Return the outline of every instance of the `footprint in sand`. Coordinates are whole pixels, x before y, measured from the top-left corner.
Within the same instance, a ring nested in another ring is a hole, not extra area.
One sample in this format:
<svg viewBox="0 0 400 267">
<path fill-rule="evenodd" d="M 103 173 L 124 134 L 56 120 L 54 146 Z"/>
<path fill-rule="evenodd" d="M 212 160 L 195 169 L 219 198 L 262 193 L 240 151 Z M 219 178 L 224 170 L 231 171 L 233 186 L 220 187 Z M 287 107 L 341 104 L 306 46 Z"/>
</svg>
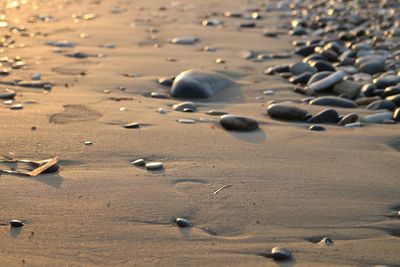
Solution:
<svg viewBox="0 0 400 267">
<path fill-rule="evenodd" d="M 67 124 L 75 122 L 91 121 L 99 119 L 102 115 L 101 113 L 88 107 L 84 105 L 75 105 L 71 104 L 69 105 L 64 105 L 64 112 L 58 113 L 51 115 L 49 119 L 50 123 L 61 124 Z"/>
</svg>

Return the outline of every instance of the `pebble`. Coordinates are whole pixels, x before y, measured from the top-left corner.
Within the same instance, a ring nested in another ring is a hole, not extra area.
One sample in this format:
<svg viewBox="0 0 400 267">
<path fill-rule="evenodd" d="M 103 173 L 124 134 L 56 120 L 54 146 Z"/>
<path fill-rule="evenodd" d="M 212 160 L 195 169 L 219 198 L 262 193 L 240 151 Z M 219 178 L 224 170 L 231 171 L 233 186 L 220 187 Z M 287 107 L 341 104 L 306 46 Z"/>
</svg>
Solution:
<svg viewBox="0 0 400 267">
<path fill-rule="evenodd" d="M 392 111 L 396 108 L 396 106 L 392 101 L 386 100 L 377 100 L 369 104 L 366 108 L 366 109 L 371 110 L 377 110 L 386 109 Z"/>
<path fill-rule="evenodd" d="M 310 123 L 338 123 L 339 119 L 339 115 L 336 110 L 332 109 L 326 109 L 318 113 L 311 118 L 306 122 Z"/>
<path fill-rule="evenodd" d="M 360 122 L 356 122 L 352 123 L 349 123 L 344 125 L 344 126 L 349 128 L 362 127 L 362 123 Z"/>
<path fill-rule="evenodd" d="M 353 123 L 357 121 L 358 121 L 359 117 L 358 114 L 354 113 L 352 113 L 345 115 L 338 123 L 338 125 L 343 126 L 347 124 Z"/>
<path fill-rule="evenodd" d="M 186 45 L 190 45 L 194 44 L 200 40 L 196 37 L 176 37 L 171 39 L 171 43 L 175 44 Z"/>
<path fill-rule="evenodd" d="M 400 108 L 397 108 L 394 113 L 393 116 L 393 120 L 399 122 L 400 122 Z"/>
<path fill-rule="evenodd" d="M 132 123 L 131 123 L 123 125 L 124 128 L 131 129 L 136 129 L 140 128 L 140 124 L 138 122 L 134 122 Z"/>
<path fill-rule="evenodd" d="M 41 74 L 39 73 L 34 73 L 31 78 L 33 80 L 41 80 Z"/>
<path fill-rule="evenodd" d="M 294 77 L 291 77 L 289 80 L 289 81 L 294 84 L 306 84 L 312 76 L 312 73 L 310 72 L 306 72 Z"/>
<path fill-rule="evenodd" d="M 167 113 L 166 110 L 162 109 L 164 108 L 159 108 L 158 111 L 158 113 L 162 114 L 166 114 Z"/>
<path fill-rule="evenodd" d="M 318 70 L 314 67 L 313 67 L 306 63 L 302 62 L 298 62 L 296 63 L 291 65 L 290 68 L 290 72 L 294 75 L 300 75 L 304 73 L 308 72 L 312 74 L 315 74 L 317 71 Z"/>
<path fill-rule="evenodd" d="M 333 86 L 344 78 L 346 74 L 345 73 L 345 72 L 340 70 L 336 72 L 335 72 L 324 78 L 320 80 L 313 83 L 309 84 L 307 90 L 309 90 L 312 92 L 320 92 L 328 89 Z"/>
<path fill-rule="evenodd" d="M 263 91 L 263 94 L 266 95 L 274 95 L 275 93 L 275 91 L 273 90 L 267 90 Z"/>
<path fill-rule="evenodd" d="M 176 111 L 189 112 L 196 112 L 197 110 L 196 105 L 192 102 L 180 102 L 182 103 L 175 104 L 171 107 Z"/>
<path fill-rule="evenodd" d="M 76 45 L 76 43 L 68 41 L 64 41 L 66 40 L 62 41 L 50 41 L 46 43 L 47 45 L 57 47 L 64 48 L 68 48 L 75 47 Z"/>
<path fill-rule="evenodd" d="M 171 96 L 178 98 L 196 99 L 200 98 L 210 98 L 219 92 L 225 89 L 232 84 L 232 81 L 224 75 L 217 73 L 199 70 L 188 70 L 179 74 L 175 79 L 171 88 Z"/>
<path fill-rule="evenodd" d="M 146 164 L 144 159 L 138 159 L 130 163 L 132 164 L 132 165 L 140 167 L 144 167 Z"/>
<path fill-rule="evenodd" d="M 391 120 L 392 118 L 392 113 L 390 112 L 381 112 L 379 113 L 373 114 L 365 116 L 362 119 L 361 117 L 361 122 L 375 124 L 383 123 L 386 120 Z"/>
<path fill-rule="evenodd" d="M 259 128 L 258 122 L 252 118 L 240 116 L 230 115 L 222 115 L 220 121 L 220 125 L 225 129 L 229 131 L 251 131 L 255 130 Z"/>
<path fill-rule="evenodd" d="M 166 99 L 170 97 L 166 94 L 161 92 L 151 92 L 150 95 L 152 98 Z"/>
<path fill-rule="evenodd" d="M 158 170 L 163 168 L 163 163 L 159 162 L 150 162 L 145 164 L 146 169 L 151 170 Z"/>
<path fill-rule="evenodd" d="M 333 245 L 333 243 L 332 239 L 326 237 L 324 238 L 320 241 L 317 243 L 320 245 L 329 245 L 327 246 Z"/>
<path fill-rule="evenodd" d="M 162 77 L 164 78 L 159 78 L 158 81 L 158 83 L 164 86 L 168 86 L 168 87 L 172 86 L 173 82 L 175 77 Z"/>
<path fill-rule="evenodd" d="M 23 105 L 21 104 L 16 104 L 12 105 L 8 108 L 11 110 L 19 110 L 23 109 Z"/>
<path fill-rule="evenodd" d="M 186 124 L 195 124 L 196 122 L 195 120 L 189 119 L 179 119 L 177 120 L 179 123 Z"/>
<path fill-rule="evenodd" d="M 269 106 L 268 105 L 267 111 L 268 115 L 272 117 L 272 118 L 286 120 L 305 121 L 311 118 L 312 116 L 309 112 L 303 109 L 296 107 L 286 105 L 282 104 L 273 104 Z"/>
<path fill-rule="evenodd" d="M 182 228 L 185 228 L 192 227 L 192 225 L 190 221 L 184 218 L 176 218 L 175 221 L 178 226 Z"/>
<path fill-rule="evenodd" d="M 84 144 L 87 145 L 91 145 L 94 143 L 91 141 L 85 141 Z"/>
<path fill-rule="evenodd" d="M 360 84 L 360 83 L 348 80 L 342 80 L 334 85 L 333 88 L 333 92 L 338 95 L 344 94 L 348 96 L 351 99 L 355 99 L 359 94 L 361 90 L 362 84 Z"/>
<path fill-rule="evenodd" d="M 220 116 L 228 114 L 229 113 L 224 111 L 218 110 L 208 110 L 210 111 L 206 112 L 207 115 L 218 116 Z"/>
<path fill-rule="evenodd" d="M 279 247 L 275 247 L 273 248 L 272 249 L 270 253 L 269 253 L 271 258 L 277 261 L 283 261 L 291 259 L 292 255 L 291 251 L 290 251 L 287 249 Z"/>
<path fill-rule="evenodd" d="M 11 227 L 17 227 L 15 228 L 23 227 L 24 225 L 24 223 L 19 220 L 11 220 L 10 223 Z"/>
<path fill-rule="evenodd" d="M 400 94 L 396 94 L 396 95 L 389 96 L 385 98 L 385 99 L 390 101 L 394 103 L 396 106 L 400 106 Z"/>
<path fill-rule="evenodd" d="M 309 130 L 314 131 L 324 131 L 326 130 L 325 127 L 317 125 L 310 125 L 308 128 Z"/>
<path fill-rule="evenodd" d="M 15 98 L 16 94 L 16 92 L 14 90 L 6 89 L 5 90 L 0 92 L 0 99 L 4 99 L 11 100 Z"/>
<path fill-rule="evenodd" d="M 331 96 L 322 96 L 324 97 L 320 97 L 316 98 L 309 102 L 310 105 L 317 105 L 330 106 L 346 108 L 356 108 L 358 107 L 356 103 L 354 101 L 347 99 L 339 97 Z"/>
</svg>

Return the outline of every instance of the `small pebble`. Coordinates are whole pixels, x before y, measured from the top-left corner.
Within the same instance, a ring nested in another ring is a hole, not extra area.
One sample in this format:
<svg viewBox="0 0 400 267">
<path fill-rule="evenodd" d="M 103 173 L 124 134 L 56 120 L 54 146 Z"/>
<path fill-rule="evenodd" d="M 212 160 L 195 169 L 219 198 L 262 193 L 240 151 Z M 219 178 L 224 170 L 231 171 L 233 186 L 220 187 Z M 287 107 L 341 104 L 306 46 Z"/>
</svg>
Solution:
<svg viewBox="0 0 400 267">
<path fill-rule="evenodd" d="M 130 163 L 132 164 L 132 165 L 140 167 L 144 167 L 146 164 L 144 159 L 138 159 Z"/>
<path fill-rule="evenodd" d="M 129 129 L 135 129 L 140 128 L 140 124 L 138 122 L 134 122 L 132 123 L 126 124 L 122 127 Z"/>
<path fill-rule="evenodd" d="M 176 218 L 176 220 L 175 221 L 178 226 L 182 228 L 187 228 L 192 226 L 191 222 L 188 220 L 184 218 Z"/>
<path fill-rule="evenodd" d="M 159 162 L 149 162 L 151 163 L 146 163 L 145 165 L 146 169 L 151 170 L 158 170 L 163 168 L 163 163 Z"/>
<path fill-rule="evenodd" d="M 23 222 L 22 222 L 19 220 L 11 220 L 10 224 L 12 228 L 13 227 L 20 227 L 24 226 Z"/>
</svg>

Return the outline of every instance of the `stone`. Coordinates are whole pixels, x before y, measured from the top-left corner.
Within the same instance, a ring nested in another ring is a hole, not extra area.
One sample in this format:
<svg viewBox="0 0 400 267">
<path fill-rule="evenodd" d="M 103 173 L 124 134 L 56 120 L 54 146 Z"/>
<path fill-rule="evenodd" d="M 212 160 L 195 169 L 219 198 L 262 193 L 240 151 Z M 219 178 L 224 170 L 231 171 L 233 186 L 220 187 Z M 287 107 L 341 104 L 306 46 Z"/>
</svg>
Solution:
<svg viewBox="0 0 400 267">
<path fill-rule="evenodd" d="M 290 71 L 293 75 L 297 76 L 307 72 L 311 72 L 309 73 L 314 74 L 318 71 L 317 70 L 315 67 L 313 67 L 306 63 L 302 62 L 298 62 L 293 64 L 290 66 Z"/>
<path fill-rule="evenodd" d="M 163 168 L 163 163 L 159 162 L 150 162 L 145 164 L 146 169 L 151 170 L 158 170 Z"/>
<path fill-rule="evenodd" d="M 307 85 L 309 85 L 318 81 L 319 81 L 332 74 L 334 72 L 327 71 L 323 71 L 325 72 L 320 72 L 313 74 L 313 75 L 308 82 Z"/>
<path fill-rule="evenodd" d="M 362 119 L 361 117 L 361 122 L 375 124 L 383 123 L 386 120 L 391 120 L 392 118 L 392 113 L 390 112 L 379 112 L 381 113 L 377 113 L 365 116 Z"/>
<path fill-rule="evenodd" d="M 46 44 L 50 46 L 65 48 L 71 48 L 76 46 L 76 43 L 64 40 L 65 41 L 48 41 Z"/>
<path fill-rule="evenodd" d="M 309 86 L 308 84 L 307 90 L 309 90 L 312 92 L 320 92 L 328 89 L 333 86 L 340 81 L 345 77 L 346 73 L 340 70 L 336 72 L 335 72 L 324 78 L 316 82 L 312 83 Z"/>
<path fill-rule="evenodd" d="M 356 122 L 352 123 L 349 123 L 344 125 L 345 127 L 350 128 L 362 127 L 362 123 L 360 122 Z"/>
<path fill-rule="evenodd" d="M 189 70 L 181 73 L 176 77 L 171 88 L 171 96 L 177 98 L 198 99 L 206 98 L 210 98 L 226 88 L 233 83 L 229 78 L 221 74 L 217 73 L 199 70 Z"/>
<path fill-rule="evenodd" d="M 311 78 L 312 74 L 311 72 L 307 72 L 303 73 L 298 75 L 298 76 L 292 77 L 288 80 L 292 83 L 295 84 L 306 84 L 309 80 Z"/>
<path fill-rule="evenodd" d="M 175 221 L 178 226 L 182 228 L 185 228 L 192 227 L 192 225 L 190 221 L 184 218 L 176 218 Z"/>
<path fill-rule="evenodd" d="M 171 107 L 176 111 L 187 112 L 193 112 L 197 111 L 196 105 L 192 102 L 182 102 L 180 103 L 175 104 Z"/>
<path fill-rule="evenodd" d="M 158 79 L 158 83 L 164 86 L 168 86 L 168 87 L 172 86 L 173 82 L 173 81 L 175 77 L 163 77 Z"/>
<path fill-rule="evenodd" d="M 310 105 L 316 105 L 331 106 L 345 108 L 356 108 L 358 107 L 356 103 L 354 101 L 347 99 L 339 97 L 331 96 L 322 96 L 324 97 L 320 97 L 316 98 L 309 102 Z"/>
<path fill-rule="evenodd" d="M 8 108 L 11 110 L 19 110 L 23 109 L 23 105 L 21 104 L 16 104 L 12 105 Z"/>
<path fill-rule="evenodd" d="M 384 89 L 383 96 L 386 97 L 398 94 L 400 94 L 400 86 L 389 86 Z"/>
<path fill-rule="evenodd" d="M 195 120 L 189 119 L 179 119 L 177 120 L 179 123 L 186 124 L 195 124 L 196 122 Z"/>
<path fill-rule="evenodd" d="M 400 108 L 397 108 L 394 113 L 393 116 L 393 120 L 399 122 L 400 122 Z"/>
<path fill-rule="evenodd" d="M 343 126 L 347 124 L 353 123 L 357 121 L 358 121 L 359 117 L 358 114 L 354 113 L 350 113 L 346 115 L 343 118 L 342 117 L 338 123 L 338 125 Z"/>
<path fill-rule="evenodd" d="M 326 130 L 325 127 L 318 125 L 310 125 L 308 128 L 309 130 L 314 131 L 324 131 Z"/>
<path fill-rule="evenodd" d="M 41 74 L 39 73 L 34 73 L 31 78 L 33 80 L 41 80 Z"/>
<path fill-rule="evenodd" d="M 330 71 L 334 72 L 335 70 L 335 69 L 331 63 L 327 61 L 323 60 L 314 60 L 309 62 L 310 66 L 312 66 L 316 68 L 318 72 L 325 71 Z"/>
<path fill-rule="evenodd" d="M 326 109 L 318 113 L 308 120 L 307 123 L 334 123 L 336 124 L 339 120 L 339 115 L 336 110 L 332 109 Z"/>
<path fill-rule="evenodd" d="M 376 87 L 374 84 L 366 84 L 362 86 L 361 91 L 362 94 L 367 97 L 371 97 L 375 95 L 374 93 L 377 88 Z"/>
<path fill-rule="evenodd" d="M 11 100 L 15 98 L 16 94 L 17 93 L 13 90 L 7 89 L 0 91 L 0 99 Z"/>
<path fill-rule="evenodd" d="M 305 110 L 300 108 L 282 104 L 273 104 L 269 106 L 268 105 L 267 111 L 268 115 L 273 118 L 277 119 L 288 120 L 301 121 L 305 121 L 312 117 L 312 116 L 309 112 Z"/>
<path fill-rule="evenodd" d="M 152 98 L 166 99 L 170 97 L 166 94 L 161 92 L 151 92 L 150 95 Z"/>
<path fill-rule="evenodd" d="M 371 60 L 359 65 L 361 66 L 357 69 L 361 72 L 367 73 L 370 74 L 374 74 L 382 72 L 385 70 L 385 62 L 380 60 Z"/>
<path fill-rule="evenodd" d="M 240 116 L 230 115 L 222 115 L 220 121 L 220 125 L 225 129 L 229 131 L 251 131 L 255 130 L 259 128 L 258 122 L 252 118 Z"/>
<path fill-rule="evenodd" d="M 371 103 L 378 100 L 382 100 L 381 99 L 379 96 L 376 96 L 372 97 L 361 97 L 355 100 L 356 104 L 361 106 L 370 104 Z"/>
<path fill-rule="evenodd" d="M 377 110 L 386 109 L 392 111 L 396 108 L 396 106 L 392 101 L 386 100 L 378 100 L 369 104 L 366 108 L 366 109 L 371 110 Z"/>
<path fill-rule="evenodd" d="M 353 81 L 347 80 L 342 80 L 334 85 L 333 88 L 333 92 L 338 95 L 343 94 L 347 95 L 350 99 L 352 99 L 356 98 L 359 94 L 360 93 L 362 84 Z"/>
<path fill-rule="evenodd" d="M 393 86 L 399 83 L 400 83 L 400 76 L 394 75 L 388 75 L 384 76 L 381 76 L 372 80 L 373 84 L 378 88 L 385 88 L 391 86 Z"/>
<path fill-rule="evenodd" d="M 396 95 L 389 96 L 385 98 L 385 99 L 390 101 L 394 103 L 396 106 L 400 106 L 400 94 L 396 94 Z"/>
<path fill-rule="evenodd" d="M 134 122 L 132 123 L 131 123 L 123 125 L 124 128 L 131 129 L 136 129 L 140 128 L 140 124 L 138 122 Z"/>
<path fill-rule="evenodd" d="M 138 159 L 130 163 L 132 164 L 132 165 L 140 167 L 144 167 L 146 164 L 144 159 Z"/>
<path fill-rule="evenodd" d="M 320 241 L 319 240 L 318 245 L 329 245 L 327 246 L 333 245 L 333 243 L 332 239 L 326 237 L 324 238 Z"/>
<path fill-rule="evenodd" d="M 185 45 L 190 45 L 194 44 L 200 40 L 196 37 L 174 37 L 176 38 L 172 38 L 170 42 L 174 44 Z"/>
<path fill-rule="evenodd" d="M 218 116 L 220 116 L 228 114 L 228 112 L 217 110 L 208 110 L 210 111 L 206 112 L 207 115 Z"/>
<path fill-rule="evenodd" d="M 24 226 L 24 223 L 19 220 L 11 220 L 10 223 L 11 227 L 19 228 Z"/>
<path fill-rule="evenodd" d="M 270 253 L 270 257 L 275 260 L 278 261 L 283 261 L 291 259 L 292 255 L 291 251 L 288 250 L 284 248 L 278 247 L 273 247 Z"/>
</svg>

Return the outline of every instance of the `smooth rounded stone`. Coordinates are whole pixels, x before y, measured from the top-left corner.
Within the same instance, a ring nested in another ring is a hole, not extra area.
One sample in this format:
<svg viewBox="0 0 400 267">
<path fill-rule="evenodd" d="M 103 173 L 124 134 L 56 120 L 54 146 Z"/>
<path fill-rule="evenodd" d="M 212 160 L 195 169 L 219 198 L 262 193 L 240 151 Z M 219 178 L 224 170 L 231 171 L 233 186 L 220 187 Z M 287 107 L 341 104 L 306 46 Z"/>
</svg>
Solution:
<svg viewBox="0 0 400 267">
<path fill-rule="evenodd" d="M 170 97 L 166 94 L 161 92 L 151 92 L 150 95 L 152 98 L 166 99 Z"/>
<path fill-rule="evenodd" d="M 222 115 L 220 121 L 220 125 L 225 129 L 231 131 L 251 131 L 255 130 L 259 128 L 259 125 L 257 121 L 251 118 L 247 117 L 231 115 Z"/>
<path fill-rule="evenodd" d="M 359 94 L 360 93 L 362 84 L 353 81 L 347 80 L 342 80 L 334 85 L 333 88 L 333 92 L 338 95 L 343 94 L 347 95 L 350 99 L 352 99 L 356 98 Z"/>
<path fill-rule="evenodd" d="M 39 73 L 34 73 L 31 78 L 33 80 L 41 80 L 41 74 Z"/>
<path fill-rule="evenodd" d="M 312 105 L 316 105 L 331 106 L 345 108 L 356 108 L 358 107 L 356 103 L 354 101 L 347 99 L 339 97 L 331 96 L 322 96 L 324 97 L 319 97 L 309 102 L 311 103 L 308 104 Z"/>
<path fill-rule="evenodd" d="M 320 92 L 328 89 L 333 86 L 337 83 L 341 81 L 344 77 L 346 75 L 344 71 L 339 70 L 320 80 L 309 85 L 308 84 L 307 90 L 311 91 L 312 92 Z"/>
<path fill-rule="evenodd" d="M 132 122 L 134 123 L 130 123 L 123 125 L 124 128 L 131 129 L 136 129 L 140 128 L 140 124 L 137 122 Z"/>
<path fill-rule="evenodd" d="M 318 245 L 329 245 L 327 246 L 333 245 L 333 243 L 332 239 L 326 237 L 324 238 L 320 241 L 319 240 Z"/>
<path fill-rule="evenodd" d="M 314 49 L 318 46 L 315 44 L 312 44 L 298 48 L 295 52 L 295 54 L 301 56 L 306 57 L 314 53 Z"/>
<path fill-rule="evenodd" d="M 200 40 L 196 37 L 174 37 L 176 38 L 172 38 L 170 42 L 173 44 L 186 45 L 190 45 L 194 44 Z"/>
<path fill-rule="evenodd" d="M 199 98 L 209 98 L 213 96 L 219 92 L 225 89 L 233 83 L 229 78 L 221 74 L 217 73 L 199 70 L 188 70 L 179 74 L 175 79 L 171 88 L 171 96 L 178 98 L 198 99 Z"/>
<path fill-rule="evenodd" d="M 203 26 L 218 26 L 224 23 L 223 22 L 223 21 L 216 19 L 205 19 L 207 20 L 203 20 L 202 23 Z"/>
<path fill-rule="evenodd" d="M 357 121 L 358 121 L 359 117 L 358 114 L 354 113 L 350 113 L 341 118 L 339 122 L 338 121 L 338 125 L 343 126 L 347 124 L 353 123 Z"/>
<path fill-rule="evenodd" d="M 355 100 L 356 104 L 361 106 L 370 104 L 371 103 L 378 100 L 380 100 L 382 99 L 378 96 L 374 96 L 372 97 L 361 97 Z"/>
<path fill-rule="evenodd" d="M 178 119 L 177 122 L 184 124 L 195 124 L 196 122 L 195 120 L 189 119 Z"/>
<path fill-rule="evenodd" d="M 239 18 L 242 17 L 242 13 L 239 11 L 226 11 L 225 13 L 224 11 L 224 16 L 227 17 Z"/>
<path fill-rule="evenodd" d="M 325 127 L 318 125 L 310 125 L 308 128 L 309 130 L 314 131 L 325 131 L 326 129 Z"/>
<path fill-rule="evenodd" d="M 268 115 L 273 118 L 278 119 L 286 120 L 305 121 L 311 118 L 312 116 L 308 111 L 300 108 L 281 104 L 273 104 L 268 106 L 267 111 Z"/>
<path fill-rule="evenodd" d="M 396 106 L 392 101 L 384 100 L 378 100 L 369 104 L 366 108 L 366 109 L 371 110 L 377 110 L 386 109 L 392 111 L 396 108 Z"/>
<path fill-rule="evenodd" d="M 319 81 L 332 74 L 334 72 L 327 71 L 323 71 L 325 72 L 318 72 L 314 74 L 313 75 L 308 82 L 307 85 L 309 85 L 318 81 Z"/>
<path fill-rule="evenodd" d="M 44 87 L 46 83 L 45 83 L 41 81 L 28 81 L 22 80 L 17 83 L 17 85 L 21 87 L 34 88 L 44 88 Z"/>
<path fill-rule="evenodd" d="M 328 59 L 323 56 L 324 55 L 314 53 L 304 58 L 303 59 L 302 61 L 306 63 L 310 62 L 311 61 L 322 60 L 326 60 Z"/>
<path fill-rule="evenodd" d="M 17 93 L 13 90 L 7 89 L 0 91 L 0 99 L 11 100 L 15 98 L 16 94 Z"/>
<path fill-rule="evenodd" d="M 256 23 L 254 22 L 248 21 L 244 21 L 246 22 L 242 22 L 238 24 L 239 27 L 244 28 L 252 28 L 256 27 Z"/>
<path fill-rule="evenodd" d="M 244 59 L 250 59 L 254 57 L 255 55 L 255 53 L 253 51 L 249 50 L 243 50 L 245 51 L 240 51 L 238 54 L 238 56 Z"/>
<path fill-rule="evenodd" d="M 302 27 L 298 27 L 294 29 L 293 29 L 288 32 L 290 34 L 288 35 L 297 36 L 301 36 L 307 34 L 307 29 L 306 29 Z"/>
<path fill-rule="evenodd" d="M 371 83 L 367 84 L 366 84 L 362 86 L 361 91 L 362 94 L 367 97 L 371 97 L 374 96 L 374 93 L 377 88 L 376 87 L 374 84 L 369 84 Z"/>
<path fill-rule="evenodd" d="M 271 90 L 267 90 L 263 91 L 263 94 L 266 95 L 274 95 L 275 93 L 275 91 L 270 89 Z"/>
<path fill-rule="evenodd" d="M 386 87 L 383 93 L 383 96 L 386 97 L 398 94 L 400 94 L 400 85 L 396 86 L 392 86 Z"/>
<path fill-rule="evenodd" d="M 146 169 L 151 170 L 158 170 L 163 168 L 163 163 L 159 162 L 150 162 L 145 164 Z"/>
<path fill-rule="evenodd" d="M 324 49 L 326 48 L 320 49 L 318 47 L 314 50 L 319 54 L 320 54 L 326 58 L 331 62 L 337 62 L 338 60 L 338 54 L 332 50 L 330 49 Z"/>
<path fill-rule="evenodd" d="M 132 164 L 132 165 L 140 167 L 144 167 L 146 164 L 144 159 L 138 159 L 130 163 Z"/>
<path fill-rule="evenodd" d="M 396 95 L 389 96 L 385 98 L 385 99 L 393 102 L 396 106 L 400 106 L 400 94 L 396 94 Z"/>
<path fill-rule="evenodd" d="M 277 261 L 283 261 L 291 259 L 292 255 L 291 251 L 290 251 L 287 249 L 279 247 L 274 247 L 269 254 L 270 255 L 268 256 Z"/>
<path fill-rule="evenodd" d="M 281 77 L 285 79 L 288 79 L 292 77 L 292 74 L 289 72 L 284 72 L 279 74 L 280 76 Z"/>
<path fill-rule="evenodd" d="M 336 124 L 340 119 L 339 120 L 339 115 L 337 111 L 333 109 L 326 109 L 318 113 L 312 117 L 306 122 L 309 123 L 334 123 Z"/>
<path fill-rule="evenodd" d="M 358 73 L 353 74 L 351 77 L 352 77 L 354 81 L 359 82 L 368 83 L 372 81 L 372 76 L 370 74 L 358 72 Z"/>
<path fill-rule="evenodd" d="M 310 72 L 306 72 L 304 73 L 298 75 L 298 76 L 292 77 L 288 80 L 292 83 L 295 84 L 306 84 L 312 76 L 312 73 Z"/>
<path fill-rule="evenodd" d="M 10 223 L 11 227 L 17 227 L 15 228 L 23 227 L 24 225 L 24 223 L 19 220 L 11 220 Z"/>
<path fill-rule="evenodd" d="M 158 83 L 164 86 L 172 86 L 173 82 L 175 77 L 163 77 L 158 79 Z"/>
<path fill-rule="evenodd" d="M 167 111 L 165 109 L 161 108 L 160 107 L 157 111 L 158 113 L 163 114 L 167 114 Z"/>
<path fill-rule="evenodd" d="M 316 68 L 318 72 L 325 71 L 335 71 L 335 69 L 330 62 L 322 60 L 314 60 L 316 61 L 311 61 L 309 62 L 310 66 L 312 66 Z"/>
<path fill-rule="evenodd" d="M 63 48 L 71 48 L 76 46 L 76 43 L 64 40 L 65 41 L 48 41 L 46 44 L 50 46 L 58 47 Z"/>
<path fill-rule="evenodd" d="M 192 227 L 192 225 L 190 221 L 184 218 L 176 218 L 175 221 L 178 226 L 182 228 L 185 228 Z"/>
<path fill-rule="evenodd" d="M 385 76 L 381 76 L 377 78 L 373 79 L 373 84 L 378 88 L 385 88 L 391 86 L 398 85 L 396 84 L 400 83 L 400 76 L 394 75 L 387 75 Z"/>
<path fill-rule="evenodd" d="M 387 120 L 391 120 L 392 118 L 392 113 L 390 112 L 381 112 L 379 113 L 373 114 L 362 117 L 360 121 L 365 123 L 369 123 L 376 124 L 382 123 Z"/>
<path fill-rule="evenodd" d="M 23 109 L 23 105 L 21 104 L 16 104 L 12 105 L 8 108 L 11 110 L 19 110 Z"/>
<path fill-rule="evenodd" d="M 180 103 L 175 104 L 171 107 L 176 111 L 189 112 L 193 112 L 197 111 L 196 105 L 192 102 L 182 102 Z"/>
<path fill-rule="evenodd" d="M 210 111 L 206 112 L 207 115 L 216 116 L 220 116 L 228 114 L 229 113 L 224 111 L 218 110 L 208 110 Z"/>
<path fill-rule="evenodd" d="M 369 61 L 359 65 L 361 66 L 357 69 L 361 72 L 367 73 L 370 74 L 374 74 L 382 72 L 385 70 L 385 62 L 383 61 Z"/>
<path fill-rule="evenodd" d="M 362 127 L 362 123 L 358 121 L 359 122 L 349 123 L 344 125 L 344 127 L 351 128 L 353 128 Z"/>
<path fill-rule="evenodd" d="M 389 120 L 385 120 L 381 123 L 384 124 L 394 124 L 397 122 L 392 119 Z"/>
<path fill-rule="evenodd" d="M 313 67 L 306 63 L 302 62 L 298 62 L 293 64 L 290 66 L 290 71 L 293 75 L 297 76 L 307 72 L 309 72 L 313 74 L 317 72 L 317 69 L 314 67 Z"/>
<path fill-rule="evenodd" d="M 393 120 L 399 122 L 400 122 L 400 108 L 398 108 L 394 111 L 393 116 Z M 400 213 L 399 214 L 400 216 Z"/>
</svg>

